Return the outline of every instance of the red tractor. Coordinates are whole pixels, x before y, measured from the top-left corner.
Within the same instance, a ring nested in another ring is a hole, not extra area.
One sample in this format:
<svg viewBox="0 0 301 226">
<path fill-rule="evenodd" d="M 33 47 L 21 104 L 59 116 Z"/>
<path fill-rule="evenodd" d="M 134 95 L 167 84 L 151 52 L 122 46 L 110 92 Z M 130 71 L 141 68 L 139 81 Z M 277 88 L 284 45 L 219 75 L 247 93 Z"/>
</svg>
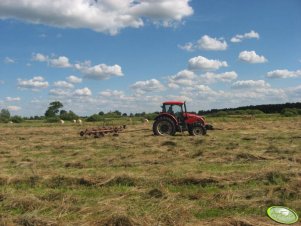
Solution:
<svg viewBox="0 0 301 226">
<path fill-rule="evenodd" d="M 153 126 L 153 133 L 156 135 L 175 135 L 176 132 L 188 131 L 190 135 L 196 136 L 197 135 L 205 135 L 208 129 L 212 129 L 211 125 L 205 123 L 204 117 L 195 114 L 187 113 L 186 104 L 185 102 L 175 101 L 169 101 L 163 103 L 162 107 L 162 111 L 155 119 Z"/>
</svg>

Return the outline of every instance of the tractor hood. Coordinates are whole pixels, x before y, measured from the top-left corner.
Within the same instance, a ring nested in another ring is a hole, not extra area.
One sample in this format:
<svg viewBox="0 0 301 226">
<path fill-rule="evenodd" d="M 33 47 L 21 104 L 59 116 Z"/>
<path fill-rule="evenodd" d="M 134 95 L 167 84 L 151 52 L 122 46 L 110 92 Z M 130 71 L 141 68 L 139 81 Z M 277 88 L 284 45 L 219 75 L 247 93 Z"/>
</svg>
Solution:
<svg viewBox="0 0 301 226">
<path fill-rule="evenodd" d="M 205 121 L 204 117 L 194 114 L 190 113 L 184 113 L 184 116 L 188 118 L 188 119 L 192 118 L 190 119 L 199 120 L 205 122 Z"/>
</svg>

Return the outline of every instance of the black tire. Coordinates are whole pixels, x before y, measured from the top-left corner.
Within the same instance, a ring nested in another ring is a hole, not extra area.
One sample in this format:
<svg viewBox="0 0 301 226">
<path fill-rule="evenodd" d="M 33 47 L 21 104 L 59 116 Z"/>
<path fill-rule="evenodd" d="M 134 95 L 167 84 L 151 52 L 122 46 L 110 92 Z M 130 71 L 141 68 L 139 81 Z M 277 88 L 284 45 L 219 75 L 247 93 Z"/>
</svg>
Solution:
<svg viewBox="0 0 301 226">
<path fill-rule="evenodd" d="M 171 119 L 167 117 L 160 117 L 154 122 L 153 127 L 153 133 L 156 135 L 175 135 L 176 131 L 175 124 L 172 119 Z"/>
<path fill-rule="evenodd" d="M 205 135 L 206 133 L 207 132 L 205 127 L 201 125 L 197 125 L 195 126 L 191 126 L 193 127 L 189 128 L 189 131 L 188 131 L 191 136 L 194 136 Z"/>
</svg>

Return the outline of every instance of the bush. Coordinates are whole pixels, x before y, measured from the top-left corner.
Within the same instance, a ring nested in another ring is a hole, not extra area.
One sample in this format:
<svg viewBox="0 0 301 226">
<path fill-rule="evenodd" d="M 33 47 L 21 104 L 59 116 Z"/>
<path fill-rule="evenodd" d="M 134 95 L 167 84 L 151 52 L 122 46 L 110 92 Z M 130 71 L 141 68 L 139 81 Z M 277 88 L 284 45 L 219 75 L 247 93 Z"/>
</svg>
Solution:
<svg viewBox="0 0 301 226">
<path fill-rule="evenodd" d="M 225 111 L 219 111 L 215 113 L 214 116 L 219 117 L 224 117 L 228 115 L 229 114 Z"/>
<path fill-rule="evenodd" d="M 285 116 L 286 117 L 290 117 L 295 116 L 299 114 L 300 114 L 301 110 L 301 109 L 291 108 L 285 108 L 281 111 L 281 115 Z"/>
<path fill-rule="evenodd" d="M 58 117 L 47 117 L 46 120 L 47 123 L 55 123 L 60 122 L 61 119 Z"/>
<path fill-rule="evenodd" d="M 252 115 L 263 114 L 265 113 L 260 110 L 256 109 L 248 109 L 247 108 L 246 113 Z"/>
<path fill-rule="evenodd" d="M 102 116 L 98 114 L 94 114 L 90 116 L 89 116 L 86 121 L 91 122 L 103 121 L 104 120 L 103 116 Z"/>
<path fill-rule="evenodd" d="M 24 119 L 20 116 L 14 116 L 10 118 L 11 121 L 15 123 L 20 123 L 24 121 Z"/>
</svg>

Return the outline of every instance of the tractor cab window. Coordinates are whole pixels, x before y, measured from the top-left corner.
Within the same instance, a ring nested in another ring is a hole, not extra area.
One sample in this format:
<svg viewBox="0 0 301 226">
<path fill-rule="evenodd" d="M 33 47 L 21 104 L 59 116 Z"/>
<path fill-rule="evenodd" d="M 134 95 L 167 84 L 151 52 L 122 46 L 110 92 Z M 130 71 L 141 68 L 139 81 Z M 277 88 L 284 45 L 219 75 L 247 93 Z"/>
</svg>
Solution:
<svg viewBox="0 0 301 226">
<path fill-rule="evenodd" d="M 166 112 L 174 115 L 179 116 L 182 114 L 182 106 L 178 105 L 171 105 L 167 104 L 163 106 L 163 112 Z"/>
<path fill-rule="evenodd" d="M 173 105 L 173 109 L 174 113 L 176 116 L 180 116 L 182 113 L 182 106 L 178 105 Z"/>
</svg>

